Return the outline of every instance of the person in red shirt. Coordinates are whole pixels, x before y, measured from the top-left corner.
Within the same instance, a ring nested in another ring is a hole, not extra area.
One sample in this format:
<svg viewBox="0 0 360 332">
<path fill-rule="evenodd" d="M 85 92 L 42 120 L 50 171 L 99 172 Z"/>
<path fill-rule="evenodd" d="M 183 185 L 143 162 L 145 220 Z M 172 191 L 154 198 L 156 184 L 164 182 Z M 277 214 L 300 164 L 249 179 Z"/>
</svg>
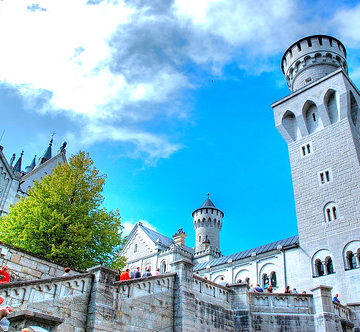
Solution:
<svg viewBox="0 0 360 332">
<path fill-rule="evenodd" d="M 9 281 L 9 273 L 7 272 L 8 266 L 3 266 L 0 271 L 0 283 L 8 283 Z"/>
<path fill-rule="evenodd" d="M 123 281 L 131 279 L 130 276 L 129 271 L 131 270 L 127 269 L 126 270 L 126 271 L 121 273 L 120 276 L 120 281 Z"/>
</svg>

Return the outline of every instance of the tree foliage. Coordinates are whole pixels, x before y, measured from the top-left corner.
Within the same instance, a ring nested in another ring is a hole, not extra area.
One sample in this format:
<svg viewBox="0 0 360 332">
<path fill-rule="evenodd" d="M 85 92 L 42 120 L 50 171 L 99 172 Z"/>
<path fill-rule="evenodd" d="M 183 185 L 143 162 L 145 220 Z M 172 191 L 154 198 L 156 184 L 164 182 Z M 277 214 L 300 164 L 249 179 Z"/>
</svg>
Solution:
<svg viewBox="0 0 360 332">
<path fill-rule="evenodd" d="M 116 254 L 122 244 L 120 216 L 118 210 L 109 212 L 101 206 L 104 199 L 102 193 L 106 175 L 100 175 L 89 155 L 83 151 L 71 157 L 68 163 L 59 164 L 54 169 L 52 174 L 44 177 L 40 182 L 36 181 L 27 198 L 21 198 L 15 207 L 11 207 L 8 215 L 4 217 L 0 224 L 0 241 L 19 247 L 57 262 L 74 268 L 85 269 L 98 264 L 107 264 L 112 265 L 114 261 L 119 259 Z"/>
</svg>

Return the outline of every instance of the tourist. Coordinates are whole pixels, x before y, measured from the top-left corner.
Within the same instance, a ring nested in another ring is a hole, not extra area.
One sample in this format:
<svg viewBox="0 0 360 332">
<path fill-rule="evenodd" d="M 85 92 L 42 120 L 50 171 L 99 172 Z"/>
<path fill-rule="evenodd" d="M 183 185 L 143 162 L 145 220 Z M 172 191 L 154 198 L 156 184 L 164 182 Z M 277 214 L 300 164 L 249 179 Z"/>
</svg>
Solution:
<svg viewBox="0 0 360 332">
<path fill-rule="evenodd" d="M 306 291 L 303 291 L 302 294 L 307 294 Z"/>
<path fill-rule="evenodd" d="M 151 271 L 150 273 L 150 268 L 147 268 L 143 274 L 142 276 L 143 278 L 152 276 Z"/>
<path fill-rule="evenodd" d="M 125 271 L 120 274 L 120 279 L 118 280 L 123 281 L 131 279 L 130 276 L 130 271 L 131 270 L 127 269 Z"/>
<path fill-rule="evenodd" d="M 333 296 L 333 303 L 341 304 L 340 303 L 340 302 L 338 298 L 338 294 L 335 294 L 334 298 Z"/>
<path fill-rule="evenodd" d="M 286 288 L 284 292 L 284 294 L 291 294 L 290 287 L 291 286 L 286 286 Z"/>
<path fill-rule="evenodd" d="M 263 291 L 263 290 L 258 283 L 254 289 L 255 292 L 258 293 L 262 293 Z"/>
<path fill-rule="evenodd" d="M 267 289 L 267 293 L 273 293 L 273 289 L 271 284 L 270 284 Z"/>
<path fill-rule="evenodd" d="M 156 276 L 161 274 L 160 271 L 160 270 L 158 267 L 155 274 Z"/>
<path fill-rule="evenodd" d="M 247 291 L 251 292 L 255 292 L 253 285 L 254 284 L 250 284 L 249 286 L 249 290 Z"/>
<path fill-rule="evenodd" d="M 121 270 L 119 268 L 118 272 L 115 277 L 115 281 L 120 281 Z"/>
<path fill-rule="evenodd" d="M 220 280 L 219 285 L 223 286 L 227 286 L 228 284 L 224 279 L 224 277 L 221 277 Z"/>
<path fill-rule="evenodd" d="M 68 267 L 67 266 L 64 270 L 64 274 L 61 276 L 70 276 L 71 274 L 71 269 Z"/>
<path fill-rule="evenodd" d="M 133 272 L 133 274 L 132 278 L 135 279 L 137 278 L 141 278 L 140 267 L 136 267 L 138 268 Z"/>
<path fill-rule="evenodd" d="M 8 268 L 8 266 L 6 265 L 2 267 L 0 271 L 0 276 L 4 277 L 2 279 L 1 277 L 0 283 L 8 283 L 9 281 L 9 273 L 7 272 Z"/>
<path fill-rule="evenodd" d="M 295 289 L 297 288 L 293 288 L 292 293 L 293 294 L 298 294 L 297 290 Z"/>
</svg>

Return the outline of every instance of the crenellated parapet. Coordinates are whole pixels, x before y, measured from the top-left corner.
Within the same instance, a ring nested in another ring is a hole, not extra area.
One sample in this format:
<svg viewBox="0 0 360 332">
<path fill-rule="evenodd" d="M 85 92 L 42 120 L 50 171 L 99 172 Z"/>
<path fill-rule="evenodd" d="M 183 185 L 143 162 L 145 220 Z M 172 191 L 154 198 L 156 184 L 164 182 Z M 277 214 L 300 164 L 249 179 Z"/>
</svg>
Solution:
<svg viewBox="0 0 360 332">
<path fill-rule="evenodd" d="M 319 79 L 340 68 L 347 74 L 348 70 L 346 59 L 346 51 L 344 45 L 337 39 L 333 37 L 324 35 L 314 35 L 301 39 L 289 47 L 282 58 L 281 64 L 282 70 L 286 78 L 289 89 L 293 92 Z"/>
</svg>

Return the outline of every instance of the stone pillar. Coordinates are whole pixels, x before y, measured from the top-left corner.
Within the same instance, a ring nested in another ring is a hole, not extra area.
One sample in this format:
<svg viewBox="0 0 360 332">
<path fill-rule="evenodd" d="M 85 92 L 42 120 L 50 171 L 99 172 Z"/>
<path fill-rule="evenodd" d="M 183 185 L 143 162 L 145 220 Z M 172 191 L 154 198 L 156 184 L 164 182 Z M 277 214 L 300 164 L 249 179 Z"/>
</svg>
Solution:
<svg viewBox="0 0 360 332">
<path fill-rule="evenodd" d="M 248 287 L 247 283 L 242 283 L 238 284 L 232 284 L 227 287 L 232 290 L 231 301 L 231 307 L 234 313 L 234 331 L 245 332 L 251 331 L 251 325 L 250 304 L 248 291 Z"/>
<path fill-rule="evenodd" d="M 324 286 L 321 285 L 311 290 L 313 294 L 314 318 L 315 332 L 327 332 L 342 331 L 340 319 L 335 315 L 334 306 L 331 295 L 331 291 L 332 287 Z"/>
<path fill-rule="evenodd" d="M 87 331 L 91 332 L 94 331 L 107 331 L 111 332 L 115 330 L 113 326 L 113 322 L 115 319 L 116 312 L 114 308 L 114 289 L 113 284 L 117 271 L 103 266 L 96 266 L 87 270 L 95 275 L 95 276 L 91 293 L 87 316 Z"/>
<path fill-rule="evenodd" d="M 354 324 L 355 328 L 355 332 L 360 332 L 360 303 L 349 303 L 346 305 L 351 311 L 351 316 L 350 318 L 351 320 Z"/>
<path fill-rule="evenodd" d="M 179 260 L 171 263 L 171 272 L 177 273 L 175 280 L 174 295 L 174 332 L 191 332 L 196 331 L 195 324 L 195 313 L 196 309 L 195 300 L 195 296 L 193 292 L 193 268 L 194 264 L 190 262 L 183 260 Z"/>
</svg>

